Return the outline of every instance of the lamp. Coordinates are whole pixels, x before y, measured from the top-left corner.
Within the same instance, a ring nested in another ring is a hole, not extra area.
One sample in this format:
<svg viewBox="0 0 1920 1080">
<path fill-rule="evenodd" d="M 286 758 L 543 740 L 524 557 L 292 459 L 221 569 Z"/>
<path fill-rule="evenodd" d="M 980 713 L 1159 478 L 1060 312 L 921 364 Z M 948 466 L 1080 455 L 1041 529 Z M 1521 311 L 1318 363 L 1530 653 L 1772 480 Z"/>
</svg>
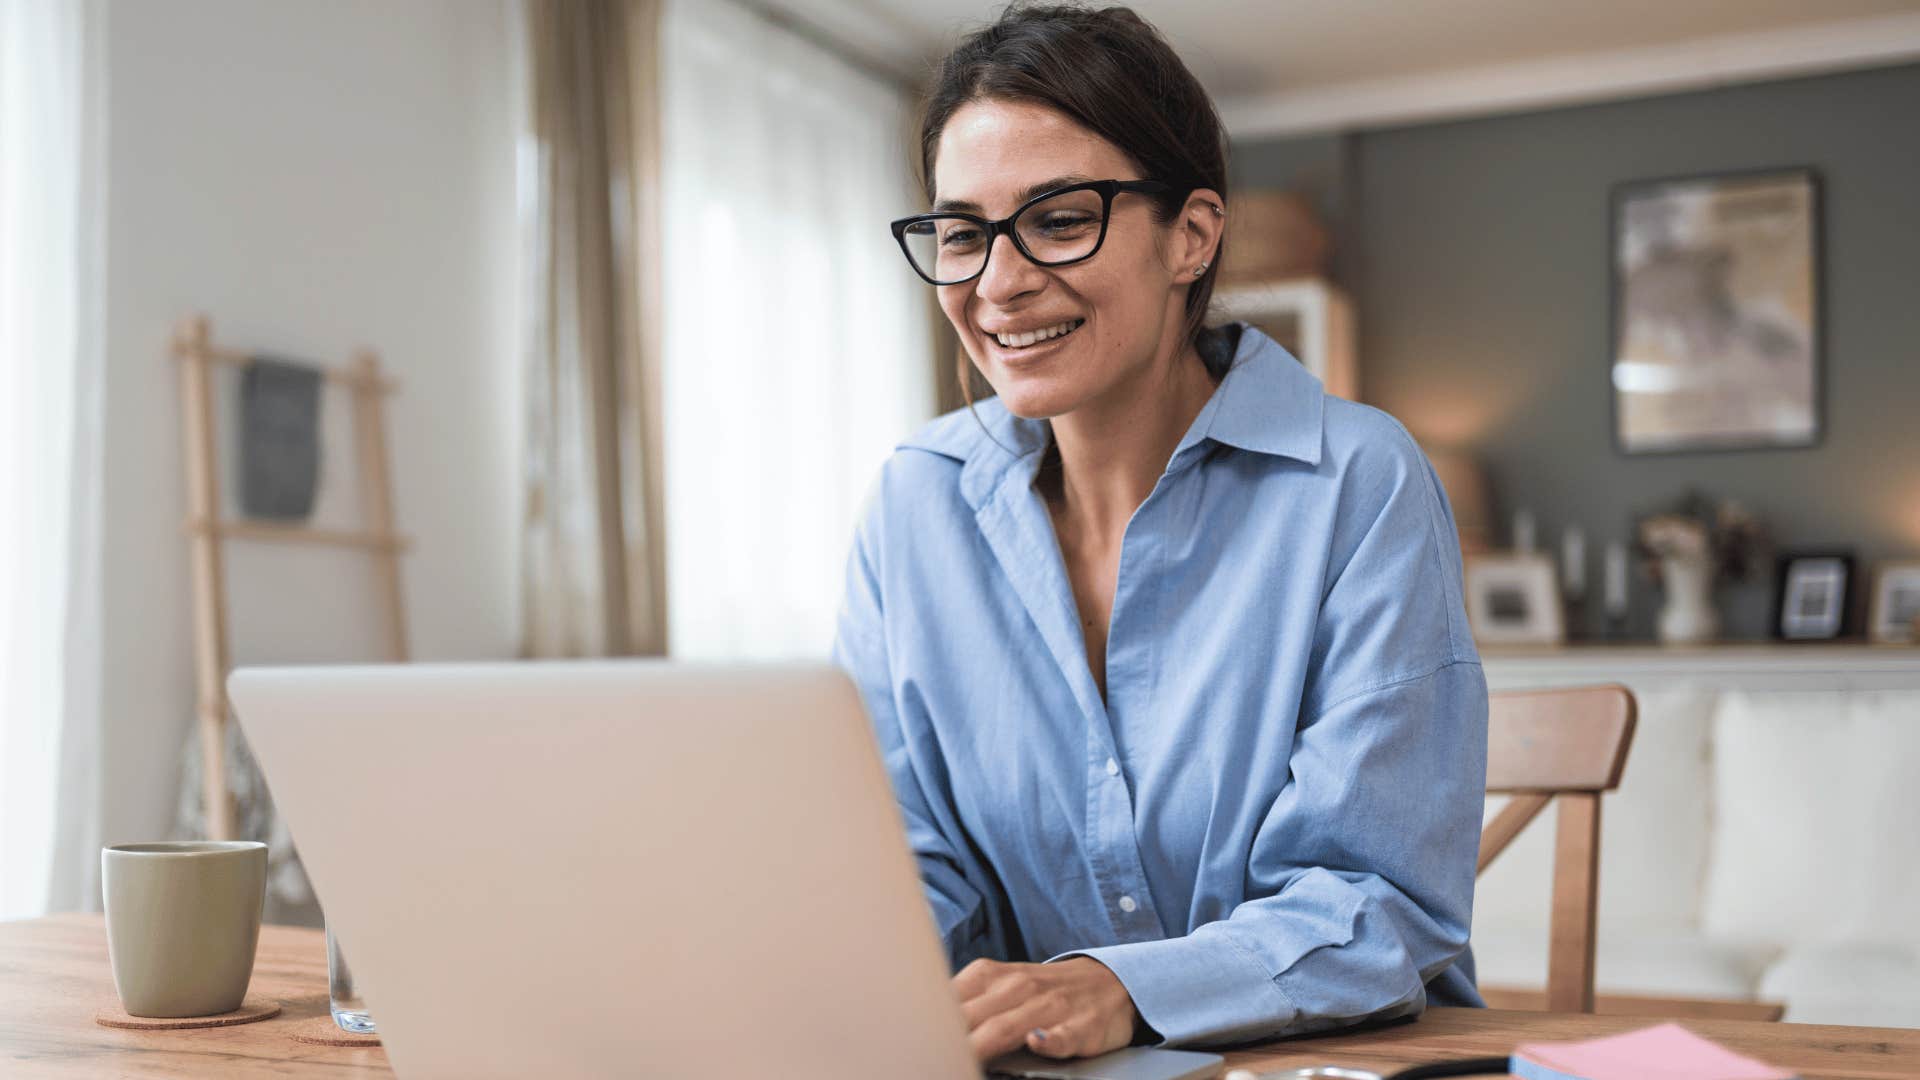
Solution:
<svg viewBox="0 0 1920 1080">
<path fill-rule="evenodd" d="M 1460 547 L 1464 557 L 1491 550 L 1491 509 L 1485 470 L 1474 456 L 1464 451 L 1423 447 L 1433 466 L 1450 504 L 1458 527 Z"/>
</svg>

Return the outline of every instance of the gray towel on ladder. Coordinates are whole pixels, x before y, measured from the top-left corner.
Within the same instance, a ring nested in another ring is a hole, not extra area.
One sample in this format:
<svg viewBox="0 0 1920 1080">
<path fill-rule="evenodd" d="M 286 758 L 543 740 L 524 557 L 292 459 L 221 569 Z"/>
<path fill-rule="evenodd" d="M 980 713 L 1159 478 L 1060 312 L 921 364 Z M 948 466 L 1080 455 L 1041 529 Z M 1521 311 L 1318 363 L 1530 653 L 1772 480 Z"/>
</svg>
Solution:
<svg viewBox="0 0 1920 1080">
<path fill-rule="evenodd" d="M 243 371 L 240 398 L 241 509 L 246 516 L 286 520 L 301 520 L 311 515 L 317 488 L 320 457 L 319 418 L 323 373 L 313 365 L 256 356 Z"/>
</svg>

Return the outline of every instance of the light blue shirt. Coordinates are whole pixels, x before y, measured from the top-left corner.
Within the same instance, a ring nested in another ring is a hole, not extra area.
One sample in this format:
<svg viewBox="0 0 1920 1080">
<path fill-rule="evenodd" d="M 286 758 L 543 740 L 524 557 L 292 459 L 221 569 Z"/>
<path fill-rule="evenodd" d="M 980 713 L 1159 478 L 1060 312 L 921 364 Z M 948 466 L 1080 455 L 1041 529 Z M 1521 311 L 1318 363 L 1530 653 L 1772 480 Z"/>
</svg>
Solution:
<svg viewBox="0 0 1920 1080">
<path fill-rule="evenodd" d="M 1420 1012 L 1428 1003 L 1479 1005 L 1467 944 L 1485 774 L 1487 691 L 1464 613 L 1455 522 L 1431 466 L 1402 426 L 1385 412 L 1334 397 L 1281 346 L 1248 327 L 1231 367 L 1125 529 L 1109 631 L 1106 701 L 1094 681 L 1051 518 L 1032 482 L 1051 434 L 1047 422 L 1018 419 L 993 399 L 939 418 L 901 445 L 885 465 L 854 545 L 834 656 L 862 691 L 937 923 L 956 969 L 977 956 L 1020 961 L 1090 955 L 1110 967 L 1166 1044 L 1212 1044 L 1270 1038 Z"/>
</svg>

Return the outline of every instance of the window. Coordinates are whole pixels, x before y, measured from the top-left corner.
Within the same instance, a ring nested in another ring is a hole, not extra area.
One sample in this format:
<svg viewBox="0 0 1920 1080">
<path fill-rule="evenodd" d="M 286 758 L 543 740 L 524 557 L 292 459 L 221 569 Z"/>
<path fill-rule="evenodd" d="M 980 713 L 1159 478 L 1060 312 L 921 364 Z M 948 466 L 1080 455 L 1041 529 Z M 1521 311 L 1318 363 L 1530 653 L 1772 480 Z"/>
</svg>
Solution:
<svg viewBox="0 0 1920 1080">
<path fill-rule="evenodd" d="M 0 919 L 38 915 L 51 908 L 86 904 L 94 861 L 90 710 L 98 669 L 81 663 L 98 647 L 92 624 L 83 620 L 97 589 L 96 463 L 98 370 L 92 343 L 94 289 L 87 271 L 97 213 L 91 163 L 98 160 L 87 116 L 98 96 L 85 81 L 98 67 L 86 61 L 92 4 L 28 0 L 0 5 L 0 439 Z"/>
<path fill-rule="evenodd" d="M 670 639 L 675 656 L 686 658 L 823 658 L 830 647 L 851 536 L 865 494 L 895 443 L 931 415 L 935 398 L 929 300 L 895 248 L 886 222 L 917 204 L 907 169 L 908 104 L 904 94 L 807 41 L 727 2 L 669 3 L 661 31 L 663 134 L 663 398 Z"/>
</svg>

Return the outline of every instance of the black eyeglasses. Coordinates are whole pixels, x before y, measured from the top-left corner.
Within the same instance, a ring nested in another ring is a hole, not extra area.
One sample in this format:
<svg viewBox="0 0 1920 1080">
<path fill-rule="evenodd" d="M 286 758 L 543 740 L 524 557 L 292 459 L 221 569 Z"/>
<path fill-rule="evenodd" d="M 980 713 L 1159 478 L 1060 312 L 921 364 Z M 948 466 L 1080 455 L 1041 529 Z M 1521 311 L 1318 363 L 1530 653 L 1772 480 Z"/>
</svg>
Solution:
<svg viewBox="0 0 1920 1080">
<path fill-rule="evenodd" d="M 890 228 L 910 264 L 923 279 L 936 286 L 963 283 L 982 275 L 997 235 L 1007 234 L 1026 258 L 1041 266 L 1062 266 L 1086 260 L 1098 251 L 1106 234 L 1113 199 L 1121 192 L 1161 194 L 1172 190 L 1169 184 L 1150 180 L 1105 180 L 1074 184 L 1037 195 L 1006 218 L 996 221 L 969 214 L 954 212 L 918 215 L 893 221 Z"/>
</svg>

